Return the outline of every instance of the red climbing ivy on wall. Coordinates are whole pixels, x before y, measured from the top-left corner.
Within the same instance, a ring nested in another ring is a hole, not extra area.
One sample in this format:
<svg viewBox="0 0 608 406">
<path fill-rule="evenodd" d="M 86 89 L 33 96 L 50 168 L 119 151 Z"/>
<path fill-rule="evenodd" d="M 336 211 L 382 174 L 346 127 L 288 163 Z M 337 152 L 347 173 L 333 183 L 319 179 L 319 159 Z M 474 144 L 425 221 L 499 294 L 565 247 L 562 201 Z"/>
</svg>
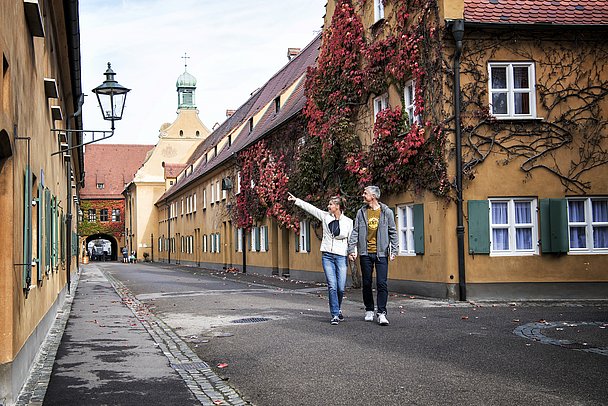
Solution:
<svg viewBox="0 0 608 406">
<path fill-rule="evenodd" d="M 239 153 L 239 165 L 241 169 L 241 189 L 237 197 L 237 207 L 236 214 L 238 227 L 248 229 L 252 227 L 256 221 L 260 220 L 265 216 L 274 218 L 280 225 L 297 231 L 299 226 L 299 220 L 286 210 L 287 196 L 289 178 L 287 174 L 286 158 L 284 154 L 272 151 L 265 140 L 261 140 Z"/>
</svg>

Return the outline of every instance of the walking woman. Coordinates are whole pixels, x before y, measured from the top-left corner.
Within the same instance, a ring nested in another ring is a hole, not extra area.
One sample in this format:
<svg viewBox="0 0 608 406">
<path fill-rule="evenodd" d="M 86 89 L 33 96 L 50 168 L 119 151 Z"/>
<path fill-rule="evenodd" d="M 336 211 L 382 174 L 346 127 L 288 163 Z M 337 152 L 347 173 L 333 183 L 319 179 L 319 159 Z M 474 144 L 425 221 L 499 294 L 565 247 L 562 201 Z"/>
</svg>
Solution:
<svg viewBox="0 0 608 406">
<path fill-rule="evenodd" d="M 345 288 L 347 271 L 347 257 L 348 239 L 353 229 L 353 221 L 343 214 L 344 202 L 341 197 L 330 197 L 326 212 L 288 193 L 288 200 L 294 202 L 299 207 L 322 222 L 323 234 L 320 250 L 322 254 L 322 264 L 328 286 L 329 304 L 332 325 L 337 325 L 343 318 L 341 306 Z"/>
</svg>

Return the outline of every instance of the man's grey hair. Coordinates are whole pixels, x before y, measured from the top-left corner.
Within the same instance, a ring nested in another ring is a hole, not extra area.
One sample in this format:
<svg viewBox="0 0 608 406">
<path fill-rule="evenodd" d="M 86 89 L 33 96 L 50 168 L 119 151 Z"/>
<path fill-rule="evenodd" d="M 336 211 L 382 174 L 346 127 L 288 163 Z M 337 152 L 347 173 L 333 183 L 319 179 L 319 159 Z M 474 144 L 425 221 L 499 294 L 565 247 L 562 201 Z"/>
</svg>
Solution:
<svg viewBox="0 0 608 406">
<path fill-rule="evenodd" d="M 365 187 L 364 191 L 365 190 L 376 197 L 376 199 L 380 199 L 381 194 L 379 186 L 371 185 L 366 187 Z"/>
</svg>

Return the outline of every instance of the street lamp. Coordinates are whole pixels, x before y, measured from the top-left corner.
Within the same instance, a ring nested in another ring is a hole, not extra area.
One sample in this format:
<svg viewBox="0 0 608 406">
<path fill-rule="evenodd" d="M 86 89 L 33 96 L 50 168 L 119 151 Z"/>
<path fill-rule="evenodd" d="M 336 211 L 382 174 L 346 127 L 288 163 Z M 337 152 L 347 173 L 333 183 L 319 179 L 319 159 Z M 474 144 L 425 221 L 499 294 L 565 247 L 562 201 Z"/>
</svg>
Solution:
<svg viewBox="0 0 608 406">
<path fill-rule="evenodd" d="M 111 121 L 111 127 L 114 131 L 114 120 L 121 120 L 125 104 L 127 93 L 131 90 L 119 84 L 115 79 L 115 73 L 111 68 L 110 62 L 107 63 L 108 68 L 105 73 L 106 79 L 103 83 L 92 90 L 96 94 L 102 114 L 105 120 Z"/>
<path fill-rule="evenodd" d="M 104 120 L 111 121 L 111 131 L 107 130 L 96 130 L 70 129 L 71 120 L 67 120 L 67 129 L 62 129 L 52 128 L 51 131 L 67 135 L 62 141 L 60 150 L 51 154 L 54 155 L 61 153 L 69 154 L 71 150 L 112 137 L 115 129 L 114 125 L 114 121 L 121 120 L 126 100 L 127 93 L 131 90 L 119 84 L 115 79 L 116 73 L 111 69 L 111 65 L 108 61 L 105 74 L 106 78 L 103 83 L 92 90 L 96 95 Z M 76 145 L 71 145 L 71 135 L 75 133 L 78 134 L 84 134 L 89 133 L 93 136 L 91 140 L 84 142 L 82 137 L 77 137 Z M 76 118 L 82 114 L 82 105 L 84 102 L 84 96 L 82 93 L 79 98 L 77 111 L 71 117 Z"/>
</svg>

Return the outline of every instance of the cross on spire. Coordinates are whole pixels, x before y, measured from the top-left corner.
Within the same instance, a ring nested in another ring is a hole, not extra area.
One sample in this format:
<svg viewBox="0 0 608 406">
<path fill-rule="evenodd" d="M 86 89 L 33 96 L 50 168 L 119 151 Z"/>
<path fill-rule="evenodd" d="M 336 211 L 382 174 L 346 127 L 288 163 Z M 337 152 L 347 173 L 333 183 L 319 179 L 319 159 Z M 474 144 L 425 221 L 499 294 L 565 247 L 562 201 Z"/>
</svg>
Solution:
<svg viewBox="0 0 608 406">
<path fill-rule="evenodd" d="M 184 53 L 184 56 L 180 57 L 185 60 L 184 61 L 185 70 L 187 70 L 187 59 L 189 59 L 191 58 L 187 56 L 187 53 Z"/>
</svg>

